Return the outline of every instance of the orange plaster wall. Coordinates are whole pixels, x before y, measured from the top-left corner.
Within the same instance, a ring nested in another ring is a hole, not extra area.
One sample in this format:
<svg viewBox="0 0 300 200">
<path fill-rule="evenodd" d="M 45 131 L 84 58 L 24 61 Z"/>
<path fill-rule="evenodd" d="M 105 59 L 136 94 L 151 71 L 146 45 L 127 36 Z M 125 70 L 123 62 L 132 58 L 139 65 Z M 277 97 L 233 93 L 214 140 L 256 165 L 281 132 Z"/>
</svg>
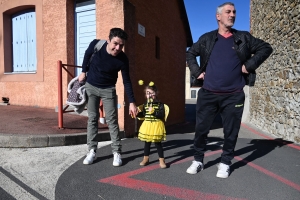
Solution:
<svg viewBox="0 0 300 200">
<path fill-rule="evenodd" d="M 43 28 L 44 36 L 44 46 L 46 47 L 44 50 L 44 61 L 45 65 L 44 70 L 44 79 L 45 91 L 44 96 L 49 99 L 49 106 L 53 107 L 57 106 L 58 98 L 58 94 L 57 89 L 58 85 L 57 70 L 57 61 L 60 60 L 65 64 L 74 64 L 74 60 L 72 63 L 68 63 L 67 47 L 68 43 L 67 42 L 68 35 L 67 26 L 67 5 L 65 0 L 58 0 L 54 1 L 50 0 L 43 0 L 43 20 L 44 24 Z M 63 96 L 63 104 L 66 101 L 67 93 L 68 76 L 63 69 L 63 82 L 62 86 Z"/>
<path fill-rule="evenodd" d="M 0 21 L 0 89 L 1 87 L 0 93 L 1 97 L 5 96 L 10 98 L 10 103 L 17 105 L 26 105 L 39 106 L 41 99 L 43 99 L 43 89 L 40 84 L 44 80 L 43 66 L 43 49 L 42 14 L 42 1 L 36 0 L 24 0 L 12 1 L 4 0 L 0 2 L 0 14 L 1 12 Z M 11 45 L 11 34 L 10 15 L 23 9 L 25 9 L 34 6 L 36 10 L 37 38 L 37 73 L 27 74 L 19 74 L 3 73 L 8 71 L 12 68 L 11 55 L 10 57 Z"/>
<path fill-rule="evenodd" d="M 60 0 L 55 1 L 47 0 L 22 0 L 9 1 L 2 2 L 1 11 L 6 10 L 25 5 L 34 5 L 36 10 L 37 34 L 37 74 L 10 74 L 8 73 L 4 74 L 4 63 L 1 61 L 0 70 L 0 88 L 2 88 L 0 95 L 3 96 L 8 96 L 10 99 L 10 103 L 14 105 L 37 106 L 37 107 L 54 108 L 57 104 L 57 60 L 59 59 L 66 63 L 67 58 L 66 53 L 66 9 L 61 9 L 66 7 L 66 0 Z M 1 50 L 0 54 L 3 55 L 3 45 L 1 42 Z M 63 88 L 63 91 L 66 91 L 66 84 Z M 64 80 L 67 81 L 65 73 L 64 75 Z"/>
<path fill-rule="evenodd" d="M 111 28 L 118 27 L 124 29 L 124 18 L 123 5 L 123 1 L 117 0 L 96 0 L 96 26 L 97 38 L 102 39 L 108 39 L 109 32 Z M 125 106 L 123 106 L 125 98 L 127 98 L 124 94 L 124 89 L 122 77 L 121 73 L 119 72 L 117 84 L 116 84 L 118 100 L 117 105 L 118 103 L 120 107 L 118 110 L 118 117 L 119 125 L 121 130 L 124 130 L 124 115 L 128 114 L 128 109 L 126 109 L 126 113 L 124 107 Z M 126 52 L 125 48 L 124 51 Z"/>
</svg>

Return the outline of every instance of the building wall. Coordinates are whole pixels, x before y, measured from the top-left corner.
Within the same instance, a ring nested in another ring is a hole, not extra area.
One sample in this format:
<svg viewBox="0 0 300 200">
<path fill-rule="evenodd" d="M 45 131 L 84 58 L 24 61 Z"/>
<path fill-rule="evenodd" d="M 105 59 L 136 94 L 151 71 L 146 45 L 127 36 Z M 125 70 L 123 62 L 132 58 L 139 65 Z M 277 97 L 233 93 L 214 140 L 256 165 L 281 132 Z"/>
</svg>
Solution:
<svg viewBox="0 0 300 200">
<path fill-rule="evenodd" d="M 49 102 L 45 100 L 44 96 L 47 96 L 46 89 L 52 85 L 48 84 L 46 85 L 42 83 L 45 82 L 44 59 L 44 43 L 43 16 L 43 2 L 38 0 L 20 0 L 16 1 L 2 0 L 0 2 L 0 74 L 0 93 L 1 97 L 10 97 L 10 103 L 17 105 L 45 106 L 50 106 Z M 21 10 L 26 9 L 33 7 L 34 5 L 36 9 L 36 19 L 37 41 L 37 73 L 33 74 L 5 74 L 4 72 L 12 68 L 12 58 L 11 53 L 12 49 L 11 44 L 12 37 L 11 36 L 11 14 L 12 14 Z M 50 102 L 53 97 L 50 91 L 48 98 Z"/>
<path fill-rule="evenodd" d="M 108 39 L 109 31 L 110 29 L 114 27 L 118 27 L 124 29 L 124 8 L 123 1 L 117 0 L 96 0 L 96 26 L 97 38 L 100 39 Z M 121 73 L 119 72 L 118 80 L 116 86 L 117 90 L 118 102 L 118 116 L 120 128 L 122 130 L 124 130 L 125 125 L 124 124 L 124 118 L 127 113 L 128 116 L 128 112 L 129 111 L 125 112 L 124 102 L 125 98 L 127 98 L 128 97 L 124 96 L 124 91 Z M 129 45 L 127 40 L 124 46 Z M 124 50 L 126 54 L 126 46 Z"/>
<path fill-rule="evenodd" d="M 8 20 L 10 19 L 10 15 L 30 5 L 34 5 L 36 13 L 37 35 L 37 72 L 33 74 L 16 73 L 16 74 L 4 73 L 4 69 L 11 66 L 11 56 L 5 56 L 10 54 L 8 49 L 11 49 L 11 44 L 6 44 L 6 39 L 10 37 L 11 34 L 5 26 L 1 25 L 2 42 L 0 44 L 0 56 L 5 58 L 0 60 L 0 80 L 1 96 L 6 96 L 10 98 L 10 103 L 14 105 L 32 106 L 48 108 L 54 108 L 57 104 L 58 99 L 57 84 L 57 60 L 62 60 L 63 63 L 74 64 L 74 23 L 66 23 L 74 21 L 74 7 L 72 0 L 59 0 L 55 1 L 47 0 L 13 0 L 15 1 L 2 0 L 0 3 L 0 13 L 6 12 Z M 67 91 L 67 82 L 72 78 L 65 73 L 63 73 L 63 79 L 65 84 L 63 84 L 63 91 Z M 67 96 L 65 92 L 64 99 L 64 103 Z"/>
<path fill-rule="evenodd" d="M 130 0 L 118 1 L 120 0 L 96 0 L 97 14 L 97 36 L 100 38 L 106 38 L 109 30 L 112 26 L 117 26 L 123 28 L 130 35 L 126 43 L 124 51 L 129 56 L 131 78 L 135 95 L 137 105 L 141 104 L 145 101 L 144 86 L 138 85 L 138 80 L 142 79 L 147 85 L 151 80 L 156 84 L 160 92 L 159 99 L 163 102 L 169 105 L 171 111 L 168 119 L 167 124 L 174 124 L 184 121 L 185 87 L 185 67 L 181 67 L 185 65 L 185 50 L 187 46 L 185 29 L 183 24 L 184 22 L 180 14 L 180 9 L 177 1 L 168 2 L 157 0 L 148 1 Z M 117 84 L 118 103 L 120 107 L 119 112 L 119 119 L 120 127 L 122 127 L 122 120 L 126 125 L 124 128 L 127 135 L 133 135 L 137 130 L 141 122 L 133 120 L 128 114 L 128 100 L 123 88 L 122 78 L 120 74 Z M 158 36 L 160 40 L 160 59 L 155 58 L 155 39 Z M 145 37 L 138 33 L 138 23 L 145 27 Z"/>
<path fill-rule="evenodd" d="M 255 36 L 267 41 L 271 44 L 274 50 L 272 54 L 269 58 L 257 71 L 257 79 L 255 87 L 250 88 L 250 122 L 256 125 L 260 128 L 281 138 L 300 143 L 300 39 L 300 0 L 271 0 L 267 1 L 251 0 L 251 33 Z"/>
<path fill-rule="evenodd" d="M 185 87 L 185 50 L 187 46 L 186 35 L 183 18 L 181 14 L 178 1 L 166 1 L 154 0 L 150 1 L 130 0 L 96 0 L 96 29 L 98 38 L 107 39 L 110 28 L 120 27 L 130 34 L 124 50 L 130 61 L 131 76 L 137 104 L 142 104 L 145 99 L 142 87 L 137 84 L 139 79 L 143 79 L 147 83 L 153 80 L 160 90 L 159 98 L 170 106 L 170 113 L 167 124 L 174 124 L 184 121 Z M 14 13 L 22 6 L 34 5 L 36 10 L 37 30 L 37 74 L 4 74 L 4 69 L 11 64 L 11 58 L 4 57 L 7 47 L 11 49 L 10 45 L 2 41 L 10 35 L 2 26 L 4 16 L 0 15 L 0 96 L 10 97 L 10 103 L 14 105 L 34 106 L 54 109 L 57 105 L 58 94 L 57 61 L 61 60 L 63 64 L 74 64 L 75 57 L 74 49 L 75 45 L 74 40 L 74 0 L 0 0 L 0 13 L 6 12 L 9 20 L 9 14 Z M 122 79 L 120 73 L 117 85 L 117 90 L 119 109 L 119 118 L 120 128 L 124 130 L 124 121 L 128 127 L 126 131 L 130 136 L 136 131 L 137 123 L 128 116 L 128 102 L 123 87 Z M 67 97 L 67 85 L 71 78 L 67 73 L 63 71 L 63 103 Z M 160 59 L 155 58 L 155 37 L 160 38 Z M 145 37 L 138 34 L 138 23 L 145 27 Z M 66 68 L 73 70 L 70 66 Z"/>
<path fill-rule="evenodd" d="M 163 1 L 157 0 L 149 1 L 131 0 L 130 2 L 136 7 L 135 11 L 136 21 L 135 19 L 136 28 L 138 23 L 145 27 L 145 37 L 138 34 L 136 29 L 135 34 L 135 50 L 136 54 L 135 59 L 135 63 L 133 71 L 134 75 L 132 79 L 138 104 L 144 103 L 145 99 L 143 88 L 137 84 L 138 80 L 142 79 L 146 84 L 152 81 L 156 84 L 160 92 L 159 97 L 161 101 L 169 105 L 170 109 L 170 115 L 167 123 L 178 123 L 184 121 L 185 89 L 185 51 L 187 46 L 185 38 L 186 38 L 182 19 L 177 1 Z M 160 41 L 160 57 L 158 60 L 155 56 L 155 37 L 159 37 Z"/>
</svg>

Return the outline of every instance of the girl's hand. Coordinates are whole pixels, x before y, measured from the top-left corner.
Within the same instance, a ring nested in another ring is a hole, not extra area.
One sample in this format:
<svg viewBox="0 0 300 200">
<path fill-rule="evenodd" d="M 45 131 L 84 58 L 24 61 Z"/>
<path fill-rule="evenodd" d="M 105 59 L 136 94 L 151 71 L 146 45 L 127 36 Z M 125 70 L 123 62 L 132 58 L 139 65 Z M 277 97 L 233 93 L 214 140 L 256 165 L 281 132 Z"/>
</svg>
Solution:
<svg viewBox="0 0 300 200">
<path fill-rule="evenodd" d="M 153 107 L 149 107 L 148 110 L 149 114 L 153 114 L 155 110 Z"/>
<path fill-rule="evenodd" d="M 138 113 L 143 111 L 138 107 L 137 108 Z"/>
</svg>

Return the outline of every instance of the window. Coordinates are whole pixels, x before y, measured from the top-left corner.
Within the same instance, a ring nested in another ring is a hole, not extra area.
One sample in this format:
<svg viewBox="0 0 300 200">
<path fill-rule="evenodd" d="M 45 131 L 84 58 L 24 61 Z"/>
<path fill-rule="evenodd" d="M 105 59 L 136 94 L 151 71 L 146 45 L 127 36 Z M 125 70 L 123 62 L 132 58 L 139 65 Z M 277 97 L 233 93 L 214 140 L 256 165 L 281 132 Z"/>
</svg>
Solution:
<svg viewBox="0 0 300 200">
<path fill-rule="evenodd" d="M 12 62 L 13 66 L 12 68 L 12 72 L 36 72 L 37 67 L 36 44 L 36 17 L 34 9 L 29 9 L 31 10 L 26 10 L 12 15 L 12 50 L 13 54 L 12 57 L 13 61 Z"/>
<path fill-rule="evenodd" d="M 192 99 L 196 98 L 196 90 L 191 90 L 191 98 L 194 98 Z"/>
<path fill-rule="evenodd" d="M 11 1 L 8 3 L 1 4 L 0 9 L 0 25 L 3 24 L 3 28 L 0 28 L 0 39 L 0 82 L 30 82 L 37 81 L 39 82 L 44 81 L 44 36 L 45 36 L 43 26 L 43 1 L 39 0 L 28 0 L 24 1 Z M 28 45 L 28 41 L 26 41 L 25 45 L 27 49 L 25 53 L 24 50 L 21 55 L 14 55 L 14 51 L 18 51 L 19 45 L 13 42 L 20 36 L 13 35 L 19 32 L 27 37 L 32 37 L 31 44 Z M 24 23 L 19 25 L 27 29 L 15 26 L 16 21 L 13 22 L 13 18 L 23 14 L 28 14 L 26 22 L 23 17 Z M 14 63 L 19 65 L 20 56 L 24 57 L 22 59 L 28 60 L 25 62 L 32 63 L 27 65 L 26 71 L 22 63 L 22 66 L 20 70 L 13 66 Z M 52 43 L 48 40 L 45 41 L 48 46 Z M 32 19 L 29 14 L 32 13 Z M 14 28 L 12 27 L 14 22 Z M 28 33 L 28 31 L 32 32 Z"/>
<path fill-rule="evenodd" d="M 76 3 L 76 7 L 79 7 L 88 5 L 95 4 L 95 0 L 77 0 L 75 1 Z"/>
</svg>

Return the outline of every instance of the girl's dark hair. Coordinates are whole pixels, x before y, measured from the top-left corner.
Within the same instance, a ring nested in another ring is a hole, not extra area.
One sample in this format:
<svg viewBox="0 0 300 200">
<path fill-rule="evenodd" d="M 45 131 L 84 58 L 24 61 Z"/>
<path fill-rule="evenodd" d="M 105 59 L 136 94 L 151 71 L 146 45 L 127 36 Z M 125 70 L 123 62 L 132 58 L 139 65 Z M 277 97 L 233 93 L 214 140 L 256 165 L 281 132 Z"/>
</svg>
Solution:
<svg viewBox="0 0 300 200">
<path fill-rule="evenodd" d="M 158 89 L 157 89 L 156 85 L 151 86 L 147 85 L 146 87 L 145 85 L 145 91 L 148 89 L 152 90 L 157 93 L 158 93 Z"/>
</svg>

